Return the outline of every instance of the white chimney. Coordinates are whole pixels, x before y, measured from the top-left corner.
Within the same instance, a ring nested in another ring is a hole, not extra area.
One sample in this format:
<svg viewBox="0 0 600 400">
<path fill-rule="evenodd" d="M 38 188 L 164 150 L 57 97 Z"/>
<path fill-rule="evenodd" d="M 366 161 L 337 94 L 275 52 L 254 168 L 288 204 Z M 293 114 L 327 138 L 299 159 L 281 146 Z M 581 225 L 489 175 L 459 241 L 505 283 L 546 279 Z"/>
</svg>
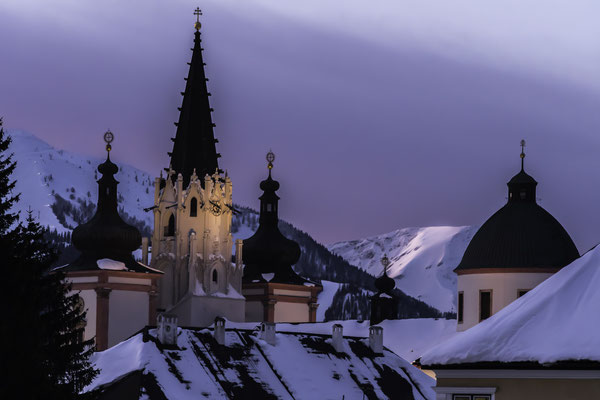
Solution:
<svg viewBox="0 0 600 400">
<path fill-rule="evenodd" d="M 369 329 L 369 345 L 372 351 L 376 354 L 383 354 L 383 328 L 379 326 L 371 326 Z"/>
<path fill-rule="evenodd" d="M 157 334 L 159 342 L 164 345 L 177 345 L 177 332 L 178 316 L 171 314 L 166 314 L 160 313 L 157 318 Z"/>
<path fill-rule="evenodd" d="M 276 343 L 275 329 L 276 327 L 275 323 L 267 322 L 263 322 L 261 323 L 260 334 L 260 338 L 264 340 L 269 344 L 271 345 L 275 345 Z"/>
<path fill-rule="evenodd" d="M 225 345 L 225 319 L 221 317 L 216 317 L 214 321 L 214 337 L 218 344 L 223 345 Z"/>
<path fill-rule="evenodd" d="M 335 351 L 339 353 L 344 352 L 343 337 L 343 326 L 339 324 L 334 324 L 332 327 L 332 344 L 335 350 Z"/>
</svg>

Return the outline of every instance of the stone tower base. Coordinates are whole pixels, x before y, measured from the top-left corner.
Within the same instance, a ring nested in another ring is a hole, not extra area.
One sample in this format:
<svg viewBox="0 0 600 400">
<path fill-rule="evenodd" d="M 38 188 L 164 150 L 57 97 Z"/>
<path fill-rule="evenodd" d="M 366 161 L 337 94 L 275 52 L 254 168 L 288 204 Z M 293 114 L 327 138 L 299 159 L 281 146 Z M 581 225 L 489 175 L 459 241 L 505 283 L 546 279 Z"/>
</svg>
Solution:
<svg viewBox="0 0 600 400">
<path fill-rule="evenodd" d="M 168 313 L 178 315 L 179 326 L 192 327 L 207 327 L 212 325 L 216 317 L 222 317 L 235 322 L 244 322 L 245 318 L 245 299 L 242 297 L 236 298 L 232 298 L 216 296 L 202 296 L 188 295 L 181 300 L 178 304 L 168 311 Z"/>
</svg>

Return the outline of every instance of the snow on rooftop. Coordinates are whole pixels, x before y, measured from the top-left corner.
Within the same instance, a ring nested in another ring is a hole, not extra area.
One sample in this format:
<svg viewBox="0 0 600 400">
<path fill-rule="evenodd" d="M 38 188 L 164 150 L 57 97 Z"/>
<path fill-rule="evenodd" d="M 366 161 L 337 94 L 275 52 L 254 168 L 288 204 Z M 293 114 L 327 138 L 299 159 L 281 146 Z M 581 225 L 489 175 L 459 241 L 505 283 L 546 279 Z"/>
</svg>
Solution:
<svg viewBox="0 0 600 400">
<path fill-rule="evenodd" d="M 97 264 L 100 269 L 107 270 L 119 270 L 126 271 L 128 270 L 125 264 L 125 263 L 110 259 L 106 258 L 102 259 L 97 259 Z"/>
<path fill-rule="evenodd" d="M 598 311 L 600 302 L 600 247 L 596 247 L 488 319 L 425 353 L 420 360 L 423 365 L 438 365 L 485 362 L 537 362 L 542 364 L 571 360 L 581 360 L 600 361 L 600 315 Z"/>
<path fill-rule="evenodd" d="M 387 349 L 380 355 L 374 354 L 368 346 L 368 339 L 345 339 L 345 353 L 337 353 L 331 345 L 329 336 L 300 333 L 277 333 L 275 346 L 259 339 L 257 330 L 229 329 L 225 332 L 225 346 L 217 345 L 210 329 L 183 329 L 179 328 L 176 348 L 165 348 L 156 340 L 156 329 L 149 329 L 103 352 L 96 353 L 91 361 L 102 371 L 85 391 L 95 390 L 118 389 L 117 383 L 133 378 L 129 382 L 139 386 L 140 393 L 147 393 L 151 390 L 161 392 L 158 397 L 170 399 L 223 398 L 265 398 L 298 399 L 331 398 L 362 399 L 364 395 L 370 398 L 400 398 L 435 399 L 433 389 L 434 380 Z"/>
<path fill-rule="evenodd" d="M 458 335 L 463 334 L 456 331 L 456 321 L 452 320 L 428 318 L 416 319 L 386 320 L 377 325 L 384 328 L 383 333 L 384 346 L 411 363 L 427 351 L 441 342 Z M 275 328 L 279 332 L 300 332 L 330 335 L 332 331 L 332 325 L 337 324 L 343 325 L 343 336 L 364 337 L 369 337 L 369 321 L 342 320 L 344 321 L 331 321 L 320 323 L 302 323 L 298 324 L 284 323 L 278 323 Z M 236 327 L 238 323 L 231 323 Z"/>
</svg>

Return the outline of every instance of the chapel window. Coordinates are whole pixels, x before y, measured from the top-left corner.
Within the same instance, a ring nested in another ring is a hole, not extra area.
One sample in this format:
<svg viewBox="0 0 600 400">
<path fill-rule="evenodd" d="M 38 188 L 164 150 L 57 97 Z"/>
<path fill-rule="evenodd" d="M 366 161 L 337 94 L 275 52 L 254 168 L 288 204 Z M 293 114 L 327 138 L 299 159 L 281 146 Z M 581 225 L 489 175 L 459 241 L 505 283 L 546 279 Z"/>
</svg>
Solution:
<svg viewBox="0 0 600 400">
<path fill-rule="evenodd" d="M 219 282 L 218 281 L 218 274 L 216 268 L 214 271 L 213 269 L 212 276 L 212 281 L 215 283 Z"/>
<path fill-rule="evenodd" d="M 463 322 L 464 298 L 464 294 L 463 292 L 459 292 L 458 295 L 458 311 L 457 313 L 458 323 L 462 323 Z"/>
<path fill-rule="evenodd" d="M 492 304 L 492 290 L 480 290 L 480 321 L 483 321 L 491 316 Z"/>
<path fill-rule="evenodd" d="M 165 236 L 174 236 L 175 232 L 175 218 L 173 214 L 171 214 L 169 218 L 167 226 L 165 228 Z"/>
</svg>

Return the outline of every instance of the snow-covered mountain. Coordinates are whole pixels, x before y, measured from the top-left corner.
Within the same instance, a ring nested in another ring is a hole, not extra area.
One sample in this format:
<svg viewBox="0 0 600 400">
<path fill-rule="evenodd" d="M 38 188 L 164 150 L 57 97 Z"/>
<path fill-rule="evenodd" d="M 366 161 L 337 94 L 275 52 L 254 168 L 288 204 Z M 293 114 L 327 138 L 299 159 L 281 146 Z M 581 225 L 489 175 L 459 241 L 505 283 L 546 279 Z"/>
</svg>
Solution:
<svg viewBox="0 0 600 400">
<path fill-rule="evenodd" d="M 86 157 L 55 148 L 30 133 L 13 130 L 6 132 L 14 139 L 10 148 L 18 165 L 12 177 L 16 180 L 16 191 L 21 194 L 21 199 L 16 208 L 24 216 L 27 209 L 31 208 L 41 224 L 59 232 L 71 231 L 75 226 L 91 217 L 97 201 L 98 187 L 96 180 L 100 177 L 95 168 L 105 160 Z M 147 173 L 131 166 L 119 163 L 119 171 L 116 177 L 119 182 L 119 205 L 129 216 L 128 221 L 134 218 L 150 228 L 153 217 L 151 212 L 144 212 L 143 209 L 153 205 L 153 178 Z"/>
<path fill-rule="evenodd" d="M 456 276 L 453 271 L 460 261 L 469 242 L 476 231 L 477 227 L 441 227 L 407 228 L 401 229 L 388 233 L 363 239 L 336 243 L 328 246 L 329 250 L 374 276 L 380 276 L 384 270 L 380 261 L 385 253 L 391 261 L 388 272 L 391 277 L 395 278 L 397 288 L 443 312 L 456 312 Z"/>
</svg>

